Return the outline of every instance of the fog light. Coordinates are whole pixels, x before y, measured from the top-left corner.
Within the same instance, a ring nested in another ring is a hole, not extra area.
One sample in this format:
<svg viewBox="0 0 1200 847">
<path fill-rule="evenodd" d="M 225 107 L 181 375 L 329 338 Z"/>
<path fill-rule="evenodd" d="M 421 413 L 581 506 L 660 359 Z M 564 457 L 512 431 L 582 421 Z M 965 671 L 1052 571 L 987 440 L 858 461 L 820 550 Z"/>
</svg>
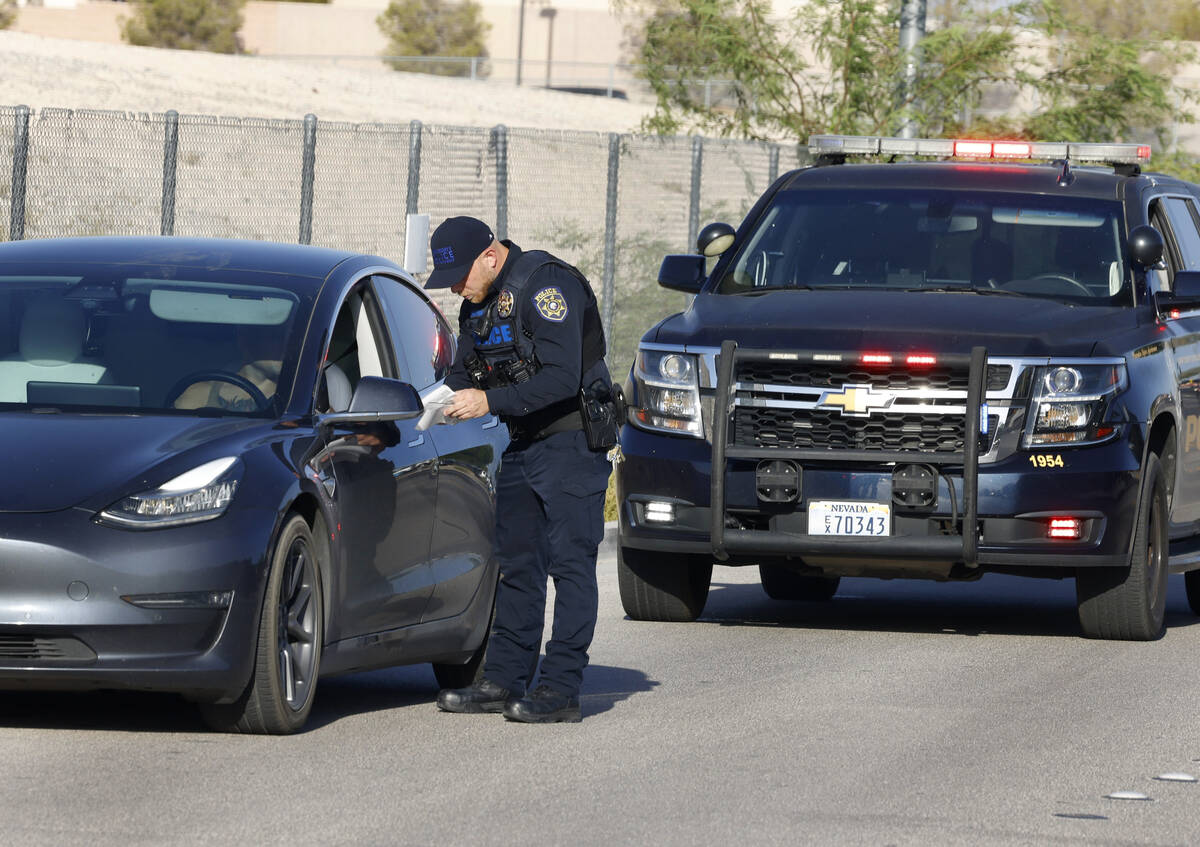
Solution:
<svg viewBox="0 0 1200 847">
<path fill-rule="evenodd" d="M 233 595 L 233 591 L 201 591 L 197 592 L 186 592 L 121 596 L 124 601 L 143 608 L 160 609 L 178 608 L 187 609 L 224 609 L 230 607 Z"/>
<path fill-rule="evenodd" d="M 1049 538 L 1075 540 L 1082 538 L 1083 530 L 1083 519 L 1071 517 L 1054 517 L 1049 520 L 1047 534 Z"/>
<path fill-rule="evenodd" d="M 674 505 L 668 502 L 655 501 L 647 504 L 645 512 L 645 521 L 650 522 L 669 523 L 674 521 Z"/>
</svg>

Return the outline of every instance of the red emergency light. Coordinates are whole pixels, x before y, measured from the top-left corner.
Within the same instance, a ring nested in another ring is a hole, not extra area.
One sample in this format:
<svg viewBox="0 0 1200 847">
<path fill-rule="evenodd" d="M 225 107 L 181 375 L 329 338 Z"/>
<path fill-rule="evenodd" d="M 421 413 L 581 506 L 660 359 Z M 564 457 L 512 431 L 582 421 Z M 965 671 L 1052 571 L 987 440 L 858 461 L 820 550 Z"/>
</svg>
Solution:
<svg viewBox="0 0 1200 847">
<path fill-rule="evenodd" d="M 1083 529 L 1083 520 L 1075 517 L 1051 517 L 1048 522 L 1047 534 L 1049 538 L 1056 539 L 1078 540 L 1082 537 Z"/>
</svg>

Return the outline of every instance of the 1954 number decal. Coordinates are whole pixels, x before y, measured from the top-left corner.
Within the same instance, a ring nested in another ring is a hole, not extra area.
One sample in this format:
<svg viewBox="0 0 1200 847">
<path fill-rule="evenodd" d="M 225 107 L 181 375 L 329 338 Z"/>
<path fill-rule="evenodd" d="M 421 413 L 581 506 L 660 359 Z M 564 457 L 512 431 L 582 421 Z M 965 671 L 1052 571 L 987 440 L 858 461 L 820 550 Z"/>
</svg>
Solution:
<svg viewBox="0 0 1200 847">
<path fill-rule="evenodd" d="M 1064 468 L 1065 466 L 1061 454 L 1036 454 L 1027 456 L 1032 466 L 1038 468 Z"/>
</svg>

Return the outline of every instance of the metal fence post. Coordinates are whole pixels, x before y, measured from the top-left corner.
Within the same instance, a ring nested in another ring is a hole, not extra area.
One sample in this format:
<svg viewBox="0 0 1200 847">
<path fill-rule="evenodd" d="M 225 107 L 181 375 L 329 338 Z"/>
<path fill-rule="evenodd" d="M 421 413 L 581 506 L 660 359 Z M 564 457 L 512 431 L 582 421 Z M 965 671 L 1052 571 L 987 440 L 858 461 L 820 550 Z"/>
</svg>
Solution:
<svg viewBox="0 0 1200 847">
<path fill-rule="evenodd" d="M 502 124 L 492 128 L 492 139 L 496 157 L 496 211 L 495 234 L 497 240 L 503 240 L 508 238 L 507 223 L 508 201 L 508 161 L 507 140 L 508 128 Z"/>
<path fill-rule="evenodd" d="M 21 104 L 16 109 L 15 119 L 10 212 L 10 227 L 9 240 L 16 241 L 24 238 L 26 203 L 26 188 L 30 108 Z"/>
<path fill-rule="evenodd" d="M 621 135 L 611 132 L 608 137 L 609 141 L 607 179 L 603 277 L 602 284 L 602 324 L 606 339 L 613 339 L 613 323 L 615 304 L 615 272 L 620 146 Z M 613 351 L 609 348 L 610 357 Z"/>
<path fill-rule="evenodd" d="M 695 135 L 692 139 L 690 201 L 687 250 L 692 250 L 696 242 L 699 230 L 703 148 L 703 138 Z"/>
<path fill-rule="evenodd" d="M 780 145 L 776 144 L 771 144 L 769 150 L 768 181 L 768 185 L 773 184 L 779 176 L 780 158 Z"/>
<path fill-rule="evenodd" d="M 300 220 L 299 235 L 299 244 L 311 244 L 312 230 L 313 185 L 314 181 L 317 117 L 309 112 L 304 119 Z"/>
<path fill-rule="evenodd" d="M 406 207 L 406 215 L 418 214 L 422 143 L 422 123 L 418 120 L 412 120 L 410 126 L 408 173 Z"/>
<path fill-rule="evenodd" d="M 173 109 L 165 112 L 165 122 L 161 216 L 161 234 L 167 237 L 174 234 L 177 177 L 178 132 L 179 113 Z"/>
</svg>

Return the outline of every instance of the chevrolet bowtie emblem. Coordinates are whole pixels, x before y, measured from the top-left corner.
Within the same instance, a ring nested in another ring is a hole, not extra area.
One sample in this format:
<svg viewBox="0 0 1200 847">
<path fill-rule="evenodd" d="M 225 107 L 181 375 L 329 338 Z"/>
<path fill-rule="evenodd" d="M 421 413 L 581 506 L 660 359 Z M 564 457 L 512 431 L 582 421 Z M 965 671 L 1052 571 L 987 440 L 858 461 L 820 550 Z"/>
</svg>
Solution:
<svg viewBox="0 0 1200 847">
<path fill-rule="evenodd" d="M 874 393 L 869 385 L 848 385 L 839 390 L 825 391 L 817 407 L 840 409 L 841 415 L 858 416 L 869 416 L 873 410 L 888 408 L 895 398 L 889 394 Z"/>
</svg>

